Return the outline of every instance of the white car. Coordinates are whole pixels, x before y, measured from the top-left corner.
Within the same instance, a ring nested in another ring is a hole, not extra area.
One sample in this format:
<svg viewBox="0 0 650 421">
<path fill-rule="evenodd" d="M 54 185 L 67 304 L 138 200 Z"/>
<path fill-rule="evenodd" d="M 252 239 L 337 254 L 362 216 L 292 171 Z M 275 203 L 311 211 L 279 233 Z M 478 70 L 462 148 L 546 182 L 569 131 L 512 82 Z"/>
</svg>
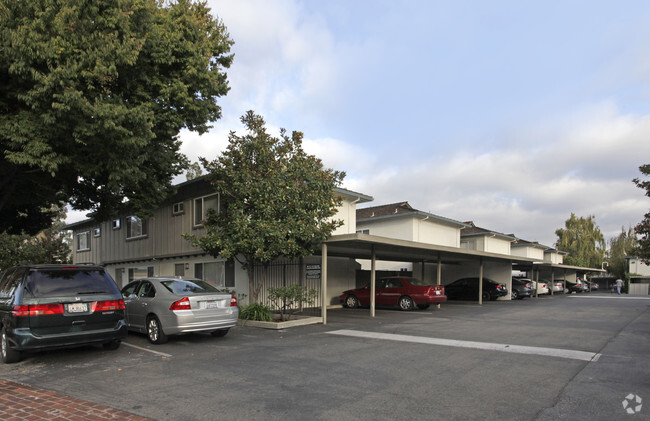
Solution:
<svg viewBox="0 0 650 421">
<path fill-rule="evenodd" d="M 548 280 L 544 280 L 540 282 L 543 282 L 547 284 L 547 286 L 552 286 L 552 288 L 553 294 L 560 293 L 564 292 L 563 281 L 564 280 L 556 280 L 552 282 Z"/>
<path fill-rule="evenodd" d="M 543 295 L 550 294 L 550 290 L 549 290 L 547 282 L 545 281 L 536 282 L 536 281 L 529 278 L 514 278 L 526 282 L 530 282 L 536 290 L 537 291 L 537 295 Z"/>
</svg>

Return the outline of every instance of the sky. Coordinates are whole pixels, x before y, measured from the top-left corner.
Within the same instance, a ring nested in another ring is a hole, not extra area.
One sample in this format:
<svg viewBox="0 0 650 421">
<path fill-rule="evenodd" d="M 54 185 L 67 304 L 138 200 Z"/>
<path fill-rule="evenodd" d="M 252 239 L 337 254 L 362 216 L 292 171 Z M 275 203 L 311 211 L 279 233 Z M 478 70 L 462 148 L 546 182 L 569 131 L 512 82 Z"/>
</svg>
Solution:
<svg viewBox="0 0 650 421">
<path fill-rule="evenodd" d="M 640 222 L 650 207 L 650 199 L 631 180 L 642 175 L 638 168 L 650 160 L 650 1 L 494 1 L 272 0 L 208 0 L 212 13 L 222 19 L 234 41 L 234 63 L 227 71 L 231 91 L 218 101 L 224 114 L 205 135 L 182 131 L 183 151 L 193 162 L 202 156 L 212 161 L 226 148 L 229 130 L 245 133 L 239 119 L 249 109 L 263 116 L 272 133 L 279 134 L 279 128 L 304 132 L 304 150 L 322 159 L 326 167 L 347 172 L 341 187 L 374 197 L 365 207 L 408 201 L 413 208 L 459 221 L 472 221 L 478 226 L 550 246 L 558 239 L 554 232 L 573 214 L 586 217 L 592 215 L 607 241 Z"/>
</svg>

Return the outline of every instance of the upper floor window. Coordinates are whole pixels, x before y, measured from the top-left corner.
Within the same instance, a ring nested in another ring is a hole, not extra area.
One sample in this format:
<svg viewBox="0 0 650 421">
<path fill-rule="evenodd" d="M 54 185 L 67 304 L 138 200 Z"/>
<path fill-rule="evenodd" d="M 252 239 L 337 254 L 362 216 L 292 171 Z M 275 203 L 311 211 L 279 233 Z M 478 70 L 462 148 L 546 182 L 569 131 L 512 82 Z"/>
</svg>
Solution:
<svg viewBox="0 0 650 421">
<path fill-rule="evenodd" d="M 81 251 L 90 250 L 90 231 L 86 231 L 77 234 L 77 251 Z"/>
<path fill-rule="evenodd" d="M 359 229 L 355 231 L 357 232 L 355 233 L 366 234 L 370 234 L 369 229 Z"/>
<path fill-rule="evenodd" d="M 215 195 L 205 196 L 194 200 L 194 226 L 198 226 L 203 224 L 203 221 L 207 218 L 208 210 L 213 209 L 217 212 L 219 212 L 219 194 L 213 194 Z"/>
<path fill-rule="evenodd" d="M 173 203 L 173 215 L 177 215 L 185 213 L 184 212 L 184 204 L 183 202 Z"/>
<path fill-rule="evenodd" d="M 95 229 L 94 227 L 93 233 L 94 237 L 100 237 L 101 235 L 101 229 L 100 227 L 96 227 Z"/>
<path fill-rule="evenodd" d="M 126 218 L 127 234 L 127 239 L 142 237 L 146 236 L 148 234 L 146 220 L 143 220 L 135 216 L 130 216 Z"/>
<path fill-rule="evenodd" d="M 112 222 L 112 228 L 115 229 L 119 229 L 121 225 L 120 224 L 120 219 L 114 219 Z"/>
</svg>

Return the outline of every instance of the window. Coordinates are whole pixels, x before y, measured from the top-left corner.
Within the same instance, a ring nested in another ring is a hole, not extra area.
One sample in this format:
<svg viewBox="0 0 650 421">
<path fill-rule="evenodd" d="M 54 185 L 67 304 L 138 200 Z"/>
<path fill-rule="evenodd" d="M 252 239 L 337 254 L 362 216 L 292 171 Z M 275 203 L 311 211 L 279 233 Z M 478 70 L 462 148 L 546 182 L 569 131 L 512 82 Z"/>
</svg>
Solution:
<svg viewBox="0 0 650 421">
<path fill-rule="evenodd" d="M 476 241 L 474 240 L 461 240 L 460 246 L 462 249 L 475 250 L 476 250 Z"/>
<path fill-rule="evenodd" d="M 203 221 L 207 218 L 208 210 L 212 209 L 219 213 L 219 194 L 214 194 L 216 195 L 207 196 L 195 199 L 194 202 L 194 226 L 202 225 Z"/>
<path fill-rule="evenodd" d="M 209 283 L 214 286 L 221 287 L 225 287 L 225 264 L 222 262 L 213 262 L 209 263 L 199 263 L 195 264 L 195 271 L 194 276 L 197 278 Z"/>
<path fill-rule="evenodd" d="M 127 239 L 143 237 L 147 235 L 147 226 L 146 221 L 134 216 L 126 217 L 127 233 Z"/>
<path fill-rule="evenodd" d="M 114 230 L 119 229 L 121 225 L 120 224 L 120 219 L 114 219 L 112 222 L 112 227 Z"/>
<path fill-rule="evenodd" d="M 154 269 L 152 266 L 148 267 L 143 267 L 129 268 L 128 271 L 128 281 L 130 282 L 136 279 L 155 276 L 153 275 Z"/>
<path fill-rule="evenodd" d="M 369 229 L 360 229 L 355 231 L 357 232 L 356 233 L 366 234 L 370 234 Z"/>
<path fill-rule="evenodd" d="M 156 293 L 155 289 L 151 283 L 145 281 L 140 284 L 138 291 L 137 290 L 136 295 L 141 298 L 151 298 L 155 297 Z"/>
<path fill-rule="evenodd" d="M 183 202 L 173 203 L 173 215 L 179 215 L 184 213 L 184 204 Z"/>
<path fill-rule="evenodd" d="M 100 237 L 101 235 L 101 229 L 102 228 L 98 227 L 94 229 L 93 233 L 94 237 Z"/>
<path fill-rule="evenodd" d="M 81 251 L 90 250 L 90 231 L 85 231 L 87 232 L 82 232 L 77 234 L 77 251 Z"/>
</svg>

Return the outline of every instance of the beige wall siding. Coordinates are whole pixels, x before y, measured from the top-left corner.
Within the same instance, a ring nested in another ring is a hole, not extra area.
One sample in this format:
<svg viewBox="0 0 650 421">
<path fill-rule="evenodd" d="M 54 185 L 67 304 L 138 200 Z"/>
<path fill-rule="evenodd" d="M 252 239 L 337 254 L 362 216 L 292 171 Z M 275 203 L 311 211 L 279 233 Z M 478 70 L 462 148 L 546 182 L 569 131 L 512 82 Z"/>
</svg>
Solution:
<svg viewBox="0 0 650 421">
<path fill-rule="evenodd" d="M 514 256 L 533 258 L 535 259 L 544 260 L 544 250 L 536 247 L 511 247 L 511 254 Z"/>
<path fill-rule="evenodd" d="M 403 217 L 405 218 L 386 219 L 382 219 L 375 221 L 365 221 L 357 224 L 357 230 L 365 229 L 369 229 L 370 234 L 385 237 L 410 241 L 414 241 L 431 244 L 455 247 L 460 247 L 460 230 L 458 228 L 436 223 L 430 219 L 426 220 L 421 217 Z"/>
</svg>

